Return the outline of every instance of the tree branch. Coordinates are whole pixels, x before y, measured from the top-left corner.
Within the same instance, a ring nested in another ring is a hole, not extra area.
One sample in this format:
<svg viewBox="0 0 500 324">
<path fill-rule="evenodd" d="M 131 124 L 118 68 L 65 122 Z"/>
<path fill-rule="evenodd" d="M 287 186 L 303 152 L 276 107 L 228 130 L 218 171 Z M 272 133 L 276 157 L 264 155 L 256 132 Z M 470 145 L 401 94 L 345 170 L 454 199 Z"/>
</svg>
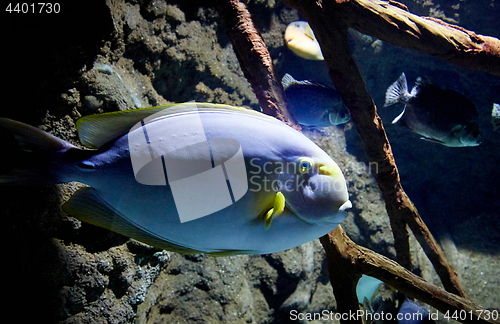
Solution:
<svg viewBox="0 0 500 324">
<path fill-rule="evenodd" d="M 288 0 L 289 4 L 302 12 L 313 29 L 322 49 L 330 76 L 336 89 L 341 96 L 351 115 L 352 121 L 361 139 L 365 150 L 371 162 L 375 162 L 378 167 L 378 172 L 373 173 L 385 201 L 394 236 L 398 262 L 407 268 L 411 269 L 411 258 L 409 250 L 408 236 L 405 223 L 409 225 L 432 263 L 446 290 L 461 296 L 466 297 L 465 292 L 461 287 L 456 273 L 446 260 L 443 251 L 436 242 L 420 217 L 415 207 L 402 188 L 399 176 L 390 145 L 387 138 L 380 118 L 377 114 L 375 105 L 366 89 L 364 81 L 351 55 L 347 40 L 347 29 L 353 21 L 358 21 L 352 17 L 352 7 L 357 8 L 362 4 L 369 3 L 383 3 L 377 0 L 372 1 L 362 0 L 357 1 L 333 0 L 324 1 L 320 4 L 313 0 Z M 385 10 L 381 13 L 390 12 L 389 8 L 406 12 L 385 2 L 380 7 Z M 384 24 L 385 19 L 372 19 L 372 23 Z M 384 28 L 377 25 L 372 27 L 375 30 Z M 373 16 L 375 13 L 369 10 Z"/>
<path fill-rule="evenodd" d="M 407 11 L 405 7 L 393 1 L 369 0 L 340 0 L 336 1 L 323 1 L 323 7 L 326 11 L 338 9 L 332 7 L 338 7 L 342 12 L 343 17 L 348 21 L 348 25 L 362 33 L 378 38 L 385 42 L 431 55 L 467 68 L 484 70 L 495 75 L 500 75 L 500 40 L 493 37 L 478 35 L 459 26 L 453 25 L 431 17 L 421 17 Z"/>
<path fill-rule="evenodd" d="M 377 5 L 390 11 L 396 9 L 404 11 L 404 6 L 399 4 L 395 6 L 378 0 L 369 1 L 329 0 L 288 0 L 289 4 L 303 12 L 306 16 L 320 42 L 331 77 L 344 102 L 349 109 L 354 124 L 364 144 L 365 149 L 370 159 L 378 164 L 379 172 L 374 175 L 384 198 L 397 244 L 398 260 L 409 268 L 411 263 L 408 240 L 408 232 L 405 224 L 409 224 L 436 269 L 446 289 L 464 296 L 455 272 L 447 263 L 443 253 L 430 234 L 415 208 L 401 186 L 393 155 L 383 127 L 375 107 L 349 51 L 347 43 L 347 27 L 362 24 L 363 17 L 359 16 L 359 21 L 349 15 L 357 15 L 360 4 Z M 337 296 L 338 312 L 346 312 L 358 309 L 355 288 L 358 280 L 363 273 L 374 277 L 409 295 L 417 298 L 443 311 L 466 310 L 478 315 L 478 309 L 471 301 L 446 292 L 430 284 L 394 262 L 370 250 L 358 246 L 350 240 L 340 226 L 320 239 L 325 249 L 331 283 Z M 286 109 L 283 90 L 275 75 L 269 55 L 262 40 L 254 27 L 245 5 L 237 0 L 221 0 L 219 6 L 228 27 L 228 32 L 241 66 L 259 100 L 265 113 L 287 122 L 294 123 Z M 494 55 L 482 53 L 485 55 L 471 56 L 468 60 L 476 58 L 483 63 L 473 63 L 468 66 L 489 68 L 483 56 L 494 60 Z M 371 16 L 372 24 L 371 28 L 385 30 L 375 24 L 394 23 L 386 19 L 378 20 Z M 483 46 L 481 51 L 486 51 L 489 46 Z M 492 44 L 496 44 L 493 40 L 486 38 Z M 375 10 L 368 5 L 368 11 Z M 377 11 L 370 14 L 377 16 Z M 437 24 L 446 26 L 445 22 Z M 459 26 L 453 29 L 462 30 Z"/>
<path fill-rule="evenodd" d="M 352 242 L 340 226 L 320 239 L 325 249 L 327 257 L 329 274 L 337 301 L 337 312 L 344 313 L 352 312 L 345 292 L 338 288 L 348 289 L 350 284 L 344 281 L 357 282 L 362 273 L 376 278 L 402 292 L 430 305 L 443 313 L 450 311 L 450 315 L 457 311 L 466 311 L 468 315 L 464 323 L 474 322 L 491 323 L 500 323 L 500 322 L 481 318 L 482 309 L 469 300 L 455 295 L 438 288 L 412 273 L 395 262 L 366 248 L 359 246 Z M 339 280 L 347 277 L 352 280 Z M 352 303 L 357 304 L 357 299 L 355 299 Z M 354 297 L 355 295 L 355 284 L 354 286 Z"/>
</svg>

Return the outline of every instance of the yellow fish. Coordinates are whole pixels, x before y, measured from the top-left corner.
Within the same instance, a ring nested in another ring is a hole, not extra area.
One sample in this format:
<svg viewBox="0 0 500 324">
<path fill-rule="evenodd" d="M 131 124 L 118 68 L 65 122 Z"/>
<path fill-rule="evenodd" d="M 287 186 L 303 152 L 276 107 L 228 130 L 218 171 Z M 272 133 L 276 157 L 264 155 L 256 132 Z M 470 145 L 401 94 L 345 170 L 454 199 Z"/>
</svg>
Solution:
<svg viewBox="0 0 500 324">
<path fill-rule="evenodd" d="M 308 23 L 305 21 L 295 21 L 288 25 L 285 32 L 285 38 L 288 48 L 294 53 L 300 57 L 310 60 L 324 60 L 319 44 L 316 39 L 314 34 Z"/>
</svg>

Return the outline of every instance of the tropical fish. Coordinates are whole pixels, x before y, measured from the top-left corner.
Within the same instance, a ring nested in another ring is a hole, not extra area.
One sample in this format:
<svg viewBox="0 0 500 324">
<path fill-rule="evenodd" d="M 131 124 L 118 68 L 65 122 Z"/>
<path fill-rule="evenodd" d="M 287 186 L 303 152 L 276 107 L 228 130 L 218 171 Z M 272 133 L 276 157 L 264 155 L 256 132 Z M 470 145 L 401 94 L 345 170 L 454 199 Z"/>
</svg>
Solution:
<svg viewBox="0 0 500 324">
<path fill-rule="evenodd" d="M 287 98 L 287 107 L 290 113 L 294 116 L 298 123 L 304 126 L 315 127 L 326 127 L 345 123 L 350 120 L 350 116 L 339 95 L 334 89 L 318 83 L 313 83 L 309 81 L 297 81 L 290 74 L 285 74 L 282 80 L 282 84 Z"/>
<path fill-rule="evenodd" d="M 386 94 L 385 106 L 401 103 L 405 104 L 404 111 L 391 122 L 406 127 L 420 135 L 422 139 L 427 140 L 451 147 L 478 146 L 481 139 L 478 123 L 478 113 L 471 101 L 464 96 L 452 90 L 439 88 L 428 79 L 417 78 L 415 85 L 409 94 L 405 74 L 403 73 L 396 82 L 389 87 Z"/>
<path fill-rule="evenodd" d="M 492 122 L 494 129 L 495 132 L 499 127 L 500 129 L 500 104 L 496 103 L 493 104 L 492 117 L 491 122 Z"/>
<path fill-rule="evenodd" d="M 288 47 L 291 51 L 300 57 L 310 60 L 324 60 L 318 41 L 317 41 L 313 32 L 309 25 L 306 21 L 295 21 L 288 25 L 285 31 L 285 40 Z"/>
<path fill-rule="evenodd" d="M 63 210 L 82 221 L 106 228 L 145 243 L 167 250 L 184 253 L 204 252 L 215 255 L 254 254 L 276 252 L 294 247 L 315 239 L 331 231 L 345 218 L 344 210 L 351 207 L 344 178 L 337 164 L 322 150 L 303 135 L 278 120 L 254 111 L 230 106 L 200 103 L 187 103 L 85 116 L 76 122 L 80 142 L 89 149 L 82 149 L 31 126 L 4 118 L 0 118 L 0 131 L 12 138 L 4 140 L 11 145 L 8 167 L 0 177 L 0 184 L 40 185 L 78 181 L 90 186 L 78 190 L 63 206 Z"/>
</svg>

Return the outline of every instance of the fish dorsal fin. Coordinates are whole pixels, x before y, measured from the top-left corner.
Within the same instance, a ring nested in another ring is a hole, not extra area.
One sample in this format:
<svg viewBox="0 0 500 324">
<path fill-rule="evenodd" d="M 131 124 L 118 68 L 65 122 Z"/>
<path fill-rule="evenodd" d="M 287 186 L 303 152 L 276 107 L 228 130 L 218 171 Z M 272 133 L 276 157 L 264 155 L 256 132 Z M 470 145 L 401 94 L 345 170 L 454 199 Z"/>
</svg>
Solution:
<svg viewBox="0 0 500 324">
<path fill-rule="evenodd" d="M 161 106 L 114 112 L 85 116 L 77 120 L 76 126 L 78 131 L 80 142 L 85 146 L 89 148 L 95 149 L 127 133 L 136 123 L 153 114 L 172 106 L 173 105 L 164 105 L 166 106 Z"/>
<path fill-rule="evenodd" d="M 220 104 L 201 103 L 190 102 L 184 103 L 121 111 L 87 116 L 80 118 L 77 122 L 77 127 L 81 143 L 88 148 L 98 148 L 107 143 L 127 133 L 135 124 L 148 117 L 157 113 L 162 112 L 161 116 L 162 118 L 179 114 L 210 111 L 211 112 L 225 112 L 240 113 L 281 123 L 280 121 L 274 118 L 250 109 Z"/>
<path fill-rule="evenodd" d="M 425 76 L 426 77 L 418 77 L 415 82 L 415 86 L 424 87 L 433 86 L 435 85 L 429 78 Z"/>
<path fill-rule="evenodd" d="M 405 73 L 402 73 L 400 77 L 390 86 L 386 92 L 385 101 L 384 107 L 385 107 L 401 102 L 405 97 L 409 95 L 408 92 L 408 88 Z"/>
<path fill-rule="evenodd" d="M 143 228 L 126 217 L 110 205 L 99 196 L 95 189 L 89 187 L 85 187 L 77 191 L 62 207 L 64 211 L 70 215 L 75 217 L 84 222 L 104 228 L 158 248 L 180 253 L 189 254 L 205 253 L 205 252 L 181 245 L 153 233 Z M 214 250 L 207 253 L 212 256 L 225 256 L 247 254 L 255 254 L 259 252 L 248 250 L 228 250 Z"/>
<path fill-rule="evenodd" d="M 496 103 L 493 104 L 492 117 L 491 122 L 492 122 L 494 129 L 495 132 L 499 127 L 500 129 L 500 104 Z"/>
<path fill-rule="evenodd" d="M 298 85 L 315 86 L 320 87 L 326 89 L 335 91 L 335 89 L 329 86 L 320 83 L 312 82 L 308 80 L 303 80 L 299 81 L 293 78 L 290 74 L 287 73 L 283 76 L 282 81 L 282 85 L 285 90 L 289 87 L 293 85 Z"/>
<path fill-rule="evenodd" d="M 290 74 L 286 73 L 283 77 L 281 82 L 284 89 L 286 89 L 293 84 L 297 83 L 297 82 Z"/>
</svg>

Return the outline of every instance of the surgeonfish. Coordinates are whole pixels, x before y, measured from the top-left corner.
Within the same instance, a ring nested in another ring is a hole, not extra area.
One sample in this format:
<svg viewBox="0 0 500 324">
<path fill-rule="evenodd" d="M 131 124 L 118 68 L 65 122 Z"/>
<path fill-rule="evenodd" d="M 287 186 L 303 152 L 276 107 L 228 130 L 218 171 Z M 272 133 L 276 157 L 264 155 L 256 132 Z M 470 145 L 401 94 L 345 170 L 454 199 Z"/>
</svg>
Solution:
<svg viewBox="0 0 500 324">
<path fill-rule="evenodd" d="M 499 127 L 500 129 L 500 104 L 496 103 L 494 103 L 493 106 L 491 123 L 493 124 L 494 131 L 496 131 Z"/>
<path fill-rule="evenodd" d="M 282 83 L 287 99 L 287 106 L 288 110 L 302 126 L 315 127 L 325 127 L 342 124 L 347 122 L 351 119 L 349 113 L 336 90 L 321 84 L 311 82 L 306 80 L 302 81 L 296 81 L 290 74 L 286 74 L 282 79 Z"/>
<path fill-rule="evenodd" d="M 401 103 L 405 104 L 404 111 L 391 122 L 406 127 L 420 135 L 422 139 L 434 142 L 451 147 L 478 146 L 481 140 L 478 123 L 478 113 L 472 102 L 464 96 L 450 89 L 443 89 L 432 83 L 429 79 L 417 78 L 415 85 L 409 94 L 405 75 L 403 72 L 396 82 L 389 87 L 386 93 L 385 106 Z"/>
<path fill-rule="evenodd" d="M 288 47 L 291 51 L 300 57 L 305 59 L 312 60 L 324 60 L 319 43 L 318 43 L 312 30 L 309 25 L 306 21 L 295 21 L 288 25 L 285 31 L 285 40 Z"/>
<path fill-rule="evenodd" d="M 200 103 L 187 103 L 85 116 L 76 122 L 80 142 L 89 149 L 82 149 L 29 125 L 4 118 L 0 118 L 0 131 L 11 138 L 5 141 L 12 144 L 9 167 L 0 177 L 0 185 L 42 185 L 78 181 L 89 186 L 79 190 L 62 206 L 65 212 L 85 222 L 99 226 L 163 249 L 183 253 L 207 253 L 213 255 L 259 254 L 277 252 L 297 246 L 320 237 L 335 228 L 345 217 L 344 210 L 351 207 L 345 180 L 339 167 L 325 152 L 303 135 L 278 120 L 252 110 L 224 105 Z M 207 211 L 206 215 L 192 213 Z"/>
</svg>

